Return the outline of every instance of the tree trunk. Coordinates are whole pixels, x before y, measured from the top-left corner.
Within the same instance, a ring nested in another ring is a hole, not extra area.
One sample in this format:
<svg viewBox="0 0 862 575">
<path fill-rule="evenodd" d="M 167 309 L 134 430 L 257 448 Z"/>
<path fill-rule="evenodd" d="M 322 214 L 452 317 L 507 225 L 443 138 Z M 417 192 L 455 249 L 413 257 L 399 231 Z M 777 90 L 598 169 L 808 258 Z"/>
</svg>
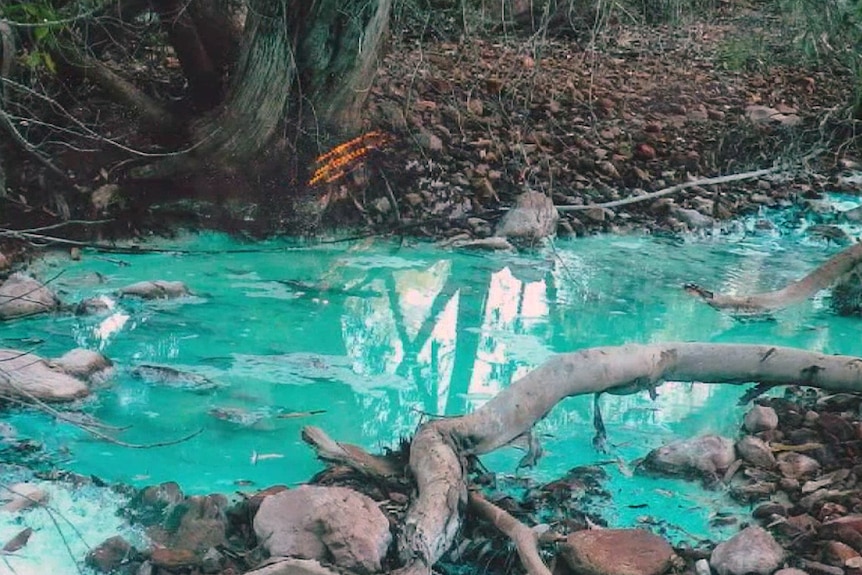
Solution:
<svg viewBox="0 0 862 575">
<path fill-rule="evenodd" d="M 189 87 L 189 95 L 193 106 L 203 110 L 210 109 L 221 100 L 221 91 L 220 76 L 213 60 L 204 45 L 195 23 L 190 13 L 186 8 L 186 3 L 179 0 L 152 0 L 158 14 L 163 28 L 167 33 L 169 42 L 173 46 L 181 65 Z"/>
<path fill-rule="evenodd" d="M 289 159 L 302 168 L 311 163 L 318 150 L 312 143 L 323 141 L 327 147 L 335 136 L 351 133 L 359 127 L 361 106 L 365 103 L 392 0 L 323 0 L 311 3 L 300 0 L 250 0 L 240 60 L 232 76 L 231 86 L 223 107 L 195 127 L 195 146 L 194 151 L 133 172 L 136 177 L 166 177 L 190 172 L 247 171 L 261 164 L 261 159 L 283 151 L 273 143 L 280 127 L 291 147 L 287 154 L 275 158 L 282 163 Z M 304 169 L 299 169 L 296 177 L 282 178 L 282 183 L 305 184 Z"/>
</svg>

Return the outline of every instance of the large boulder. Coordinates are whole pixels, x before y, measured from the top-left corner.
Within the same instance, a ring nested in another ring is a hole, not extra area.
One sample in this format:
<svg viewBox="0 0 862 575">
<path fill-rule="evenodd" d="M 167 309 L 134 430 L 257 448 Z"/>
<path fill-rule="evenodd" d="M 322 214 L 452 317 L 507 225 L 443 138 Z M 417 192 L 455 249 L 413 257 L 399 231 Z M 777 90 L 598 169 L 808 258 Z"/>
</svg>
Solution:
<svg viewBox="0 0 862 575">
<path fill-rule="evenodd" d="M 86 380 L 96 378 L 101 372 L 98 366 L 111 365 L 107 359 L 94 352 L 77 351 L 71 352 L 56 360 L 50 361 L 31 353 L 8 349 L 0 349 L 0 391 L 6 394 L 29 399 L 34 397 L 44 401 L 71 401 L 88 395 L 90 390 Z"/>
<path fill-rule="evenodd" d="M 57 309 L 60 303 L 55 294 L 41 283 L 33 278 L 19 273 L 14 273 L 0 285 L 0 320 L 19 318 L 46 312 Z"/>
<path fill-rule="evenodd" d="M 495 236 L 507 238 L 513 241 L 525 243 L 533 243 L 556 234 L 556 230 L 559 219 L 559 214 L 551 199 L 545 194 L 534 191 L 527 191 L 518 197 L 514 206 L 505 214 L 496 227 Z"/>
<path fill-rule="evenodd" d="M 662 538 L 648 531 L 640 529 L 602 529 L 598 530 L 584 530 L 569 534 L 559 553 L 573 571 L 581 575 L 662 575 L 670 566 L 674 553 L 670 544 Z"/>
<path fill-rule="evenodd" d="M 344 487 L 303 486 L 265 497 L 252 523 L 258 540 L 270 555 L 331 562 L 340 567 L 358 573 L 370 573 L 380 571 L 391 541 L 388 519 L 373 500 L 362 494 Z"/>
<path fill-rule="evenodd" d="M 769 575 L 776 571 L 783 563 L 785 556 L 785 551 L 775 540 L 769 532 L 758 526 L 751 526 L 741 531 L 727 541 L 716 546 L 710 557 L 710 564 L 715 572 L 719 575 L 748 575 L 752 574 Z"/>
<path fill-rule="evenodd" d="M 691 474 L 713 476 L 727 469 L 736 458 L 734 444 L 732 440 L 715 435 L 707 435 L 696 438 L 675 441 L 651 451 L 644 460 L 643 464 L 646 469 L 657 472 L 672 475 L 687 475 Z"/>
</svg>

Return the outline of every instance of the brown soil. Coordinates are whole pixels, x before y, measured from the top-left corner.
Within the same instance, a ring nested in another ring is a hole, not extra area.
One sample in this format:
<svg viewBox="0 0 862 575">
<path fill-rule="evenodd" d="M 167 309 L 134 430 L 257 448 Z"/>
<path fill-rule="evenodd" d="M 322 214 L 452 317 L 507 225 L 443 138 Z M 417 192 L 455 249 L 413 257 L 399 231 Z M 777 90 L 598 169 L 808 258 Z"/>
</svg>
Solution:
<svg viewBox="0 0 862 575">
<path fill-rule="evenodd" d="M 361 214 L 361 222 L 379 230 L 399 228 L 436 237 L 467 233 L 481 237 L 491 233 L 493 222 L 518 193 L 528 189 L 544 191 L 559 205 L 581 205 L 617 200 L 694 179 L 770 167 L 780 160 L 801 157 L 818 147 L 828 152 L 783 179 L 769 178 L 706 188 L 695 187 L 672 196 L 677 205 L 723 220 L 765 205 L 786 205 L 839 185 L 828 177 L 841 167 L 842 152 L 853 153 L 842 127 L 847 125 L 847 75 L 840 71 L 803 65 L 775 26 L 776 17 L 741 8 L 717 20 L 660 26 L 609 25 L 598 37 L 582 33 L 574 39 L 474 34 L 455 41 L 395 39 L 379 69 L 368 112 L 368 126 L 395 136 L 364 169 L 324 189 L 323 203 L 340 217 Z M 656 230 L 684 231 L 688 226 L 672 216 L 666 200 L 637 203 L 615 210 L 592 209 L 567 214 L 560 232 Z M 797 125 L 750 120 L 747 106 L 766 106 L 799 118 Z"/>
</svg>

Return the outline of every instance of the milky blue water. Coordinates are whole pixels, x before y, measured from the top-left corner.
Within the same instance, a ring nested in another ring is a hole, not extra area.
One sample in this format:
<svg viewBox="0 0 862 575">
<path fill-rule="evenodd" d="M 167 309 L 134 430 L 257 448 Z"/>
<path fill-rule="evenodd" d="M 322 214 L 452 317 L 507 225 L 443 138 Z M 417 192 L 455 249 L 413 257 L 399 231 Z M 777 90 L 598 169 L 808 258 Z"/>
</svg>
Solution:
<svg viewBox="0 0 862 575">
<path fill-rule="evenodd" d="M 182 280 L 195 296 L 151 303 L 119 298 L 112 312 L 89 317 L 65 313 L 0 325 L 0 346 L 31 350 L 50 358 L 75 347 L 97 348 L 116 363 L 116 374 L 78 407 L 106 423 L 130 428 L 117 436 L 127 442 L 165 441 L 202 430 L 194 439 L 168 447 L 134 450 L 99 441 L 73 427 L 30 412 L 5 411 L 0 420 L 13 425 L 19 435 L 43 442 L 61 468 L 140 486 L 175 479 L 187 493 L 230 492 L 305 481 L 322 467 L 299 437 L 303 425 L 318 425 L 339 441 L 357 444 L 374 451 L 393 445 L 429 415 L 459 415 L 478 408 L 496 392 L 552 354 L 596 346 L 681 340 L 781 344 L 825 352 L 862 355 L 859 319 L 837 318 L 828 310 L 828 292 L 775 316 L 775 321 L 741 322 L 690 298 L 680 287 L 692 281 L 716 290 L 743 293 L 776 288 L 803 275 L 841 248 L 807 240 L 797 231 L 758 231 L 751 221 L 729 233 L 686 240 L 631 236 L 557 240 L 553 246 L 522 255 L 446 251 L 418 241 L 371 241 L 316 245 L 279 241 L 245 244 L 218 234 L 185 235 L 156 244 L 177 252 L 131 255 L 84 253 L 80 262 L 57 253 L 32 268 L 69 302 L 97 295 L 111 296 L 123 285 L 146 279 Z M 602 463 L 609 473 L 613 501 L 601 510 L 610 524 L 621 527 L 653 521 L 670 523 L 670 536 L 678 540 L 719 535 L 708 523 L 718 511 L 740 512 L 721 491 L 703 491 L 695 484 L 630 475 L 631 461 L 670 439 L 712 432 L 735 437 L 744 410 L 735 404 L 745 388 L 680 382 L 664 384 L 655 402 L 645 394 L 601 399 L 611 453 L 597 453 L 592 446 L 592 398 L 566 399 L 538 425 L 546 455 L 530 475 L 547 481 L 578 465 Z M 187 389 L 133 376 L 139 365 L 167 366 L 206 377 L 219 386 L 213 389 Z M 512 473 L 522 453 L 510 447 L 483 459 L 499 472 Z"/>
</svg>

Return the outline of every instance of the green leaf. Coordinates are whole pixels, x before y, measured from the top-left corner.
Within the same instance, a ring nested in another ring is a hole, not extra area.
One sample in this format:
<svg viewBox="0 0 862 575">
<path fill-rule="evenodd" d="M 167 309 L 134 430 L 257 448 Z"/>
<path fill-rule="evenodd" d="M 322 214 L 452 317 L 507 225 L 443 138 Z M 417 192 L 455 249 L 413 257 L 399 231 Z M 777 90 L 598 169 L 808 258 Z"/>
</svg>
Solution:
<svg viewBox="0 0 862 575">
<path fill-rule="evenodd" d="M 46 68 L 53 74 L 56 74 L 57 70 L 56 64 L 49 52 L 43 52 L 42 59 Z"/>
<path fill-rule="evenodd" d="M 49 27 L 36 27 L 33 32 L 34 38 L 37 43 L 44 39 L 49 33 Z"/>
</svg>

